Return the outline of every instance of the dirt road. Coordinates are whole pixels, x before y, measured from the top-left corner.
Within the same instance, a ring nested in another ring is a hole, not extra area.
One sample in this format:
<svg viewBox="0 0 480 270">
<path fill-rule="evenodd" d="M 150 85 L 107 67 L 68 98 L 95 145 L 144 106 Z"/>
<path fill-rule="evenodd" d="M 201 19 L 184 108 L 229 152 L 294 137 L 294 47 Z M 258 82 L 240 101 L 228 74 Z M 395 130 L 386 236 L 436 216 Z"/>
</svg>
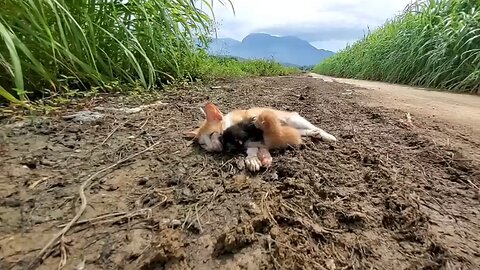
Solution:
<svg viewBox="0 0 480 270">
<path fill-rule="evenodd" d="M 80 219 L 44 255 L 37 269 L 55 269 L 60 261 L 66 263 L 66 269 L 198 269 L 480 269 L 480 240 L 479 163 L 467 152 L 480 152 L 478 143 L 442 120 L 435 122 L 421 112 L 419 103 L 407 110 L 391 105 L 394 99 L 384 99 L 370 90 L 301 75 L 300 76 L 225 80 L 206 86 L 199 85 L 165 90 L 156 99 L 165 102 L 135 110 L 117 110 L 124 106 L 133 107 L 155 101 L 111 96 L 81 100 L 61 111 L 57 117 L 39 118 L 12 125 L 9 119 L 3 119 L 0 137 L 0 263 L 0 269 L 24 269 L 55 234 L 70 222 L 80 208 L 79 188 L 88 178 L 92 181 L 85 192 L 86 208 Z M 307 139 L 301 148 L 273 152 L 274 163 L 271 168 L 252 174 L 242 168 L 239 155 L 206 153 L 180 136 L 183 132 L 194 127 L 201 118 L 199 108 L 208 99 L 225 111 L 253 106 L 267 106 L 296 111 L 338 138 L 338 142 L 332 145 Z M 99 171 L 153 145 L 153 150 L 133 157 L 97 175 Z M 82 118 L 62 118 L 67 115 L 87 108 L 97 114 L 82 114 Z M 406 110 L 412 114 L 411 122 L 404 117 Z M 411 96 L 397 99 L 408 103 Z M 439 139 L 442 133 L 449 141 Z"/>
<path fill-rule="evenodd" d="M 370 81 L 358 80 L 352 79 L 336 78 L 310 73 L 309 75 L 315 78 L 319 78 L 328 82 L 334 81 L 351 85 L 358 86 L 357 91 L 369 97 L 365 101 L 369 104 L 375 106 L 382 106 L 388 108 L 398 109 L 425 117 L 430 118 L 434 121 L 439 121 L 448 123 L 453 126 L 457 127 L 471 134 L 474 139 L 480 141 L 480 95 L 456 94 L 456 93 L 436 91 L 420 88 Z"/>
<path fill-rule="evenodd" d="M 360 94 L 359 102 L 363 105 L 373 107 L 381 107 L 399 110 L 410 113 L 414 118 L 419 117 L 426 121 L 430 121 L 430 128 L 425 128 L 430 131 L 430 136 L 439 143 L 444 144 L 451 144 L 460 149 L 471 158 L 480 161 L 480 151 L 471 148 L 470 144 L 480 147 L 480 95 L 460 94 L 448 92 L 436 91 L 429 89 L 371 81 L 337 78 L 310 73 L 309 76 L 323 80 L 326 82 L 337 82 L 351 85 L 353 90 Z"/>
</svg>

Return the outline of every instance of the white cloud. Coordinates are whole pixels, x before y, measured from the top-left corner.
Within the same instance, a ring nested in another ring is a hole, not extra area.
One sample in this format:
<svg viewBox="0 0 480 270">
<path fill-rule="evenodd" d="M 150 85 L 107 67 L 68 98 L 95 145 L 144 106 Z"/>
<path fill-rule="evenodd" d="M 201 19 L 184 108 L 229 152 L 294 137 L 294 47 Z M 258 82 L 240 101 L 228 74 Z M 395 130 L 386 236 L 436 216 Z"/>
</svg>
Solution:
<svg viewBox="0 0 480 270">
<path fill-rule="evenodd" d="M 235 16 L 229 6 L 222 6 L 219 2 L 214 2 L 214 10 L 218 27 L 218 36 L 222 38 L 228 37 L 240 40 L 250 33 L 255 32 L 262 32 L 274 35 L 296 35 L 309 41 L 315 46 L 321 46 L 328 49 L 337 50 L 344 47 L 347 43 L 351 43 L 361 37 L 368 27 L 373 29 L 381 25 L 388 19 L 402 11 L 412 0 L 392 0 L 388 1 L 382 0 L 328 0 L 298 0 L 294 1 L 288 0 L 232 0 L 235 10 Z"/>
</svg>

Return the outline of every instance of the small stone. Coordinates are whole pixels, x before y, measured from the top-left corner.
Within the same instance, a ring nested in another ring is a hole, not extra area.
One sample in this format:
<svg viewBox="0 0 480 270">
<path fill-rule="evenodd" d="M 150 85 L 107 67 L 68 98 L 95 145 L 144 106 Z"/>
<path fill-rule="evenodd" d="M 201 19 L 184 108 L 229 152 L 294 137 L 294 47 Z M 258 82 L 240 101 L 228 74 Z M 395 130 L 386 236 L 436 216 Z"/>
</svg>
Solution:
<svg viewBox="0 0 480 270">
<path fill-rule="evenodd" d="M 172 219 L 171 221 L 170 219 L 169 226 L 170 226 L 174 228 L 178 227 L 182 225 L 182 222 L 181 221 L 176 219 Z"/>
<path fill-rule="evenodd" d="M 81 131 L 79 127 L 75 125 L 71 125 L 73 126 L 69 126 L 64 130 L 71 133 L 79 133 Z"/>
<path fill-rule="evenodd" d="M 119 187 L 118 185 L 114 184 L 110 184 L 106 186 L 105 189 L 107 191 L 114 191 L 118 189 Z"/>
<path fill-rule="evenodd" d="M 95 122 L 103 118 L 104 116 L 105 115 L 97 112 L 87 111 L 80 111 L 73 114 L 64 116 L 63 118 L 67 120 L 71 120 L 75 122 L 82 123 L 86 123 Z"/>
<path fill-rule="evenodd" d="M 181 226 L 183 222 L 177 219 L 173 219 L 165 218 L 160 221 L 160 225 L 165 225 L 169 227 L 175 228 Z"/>
<path fill-rule="evenodd" d="M 331 270 L 335 270 L 336 268 L 335 261 L 332 259 L 330 259 L 325 262 L 325 263 L 328 269 Z"/>
<path fill-rule="evenodd" d="M 149 188 L 150 187 L 155 186 L 156 181 L 153 179 L 148 180 L 145 184 L 145 187 Z"/>
<path fill-rule="evenodd" d="M 175 175 L 171 177 L 167 180 L 167 183 L 166 183 L 168 187 L 175 186 L 181 183 L 182 181 L 182 177 L 178 175 Z"/>
<path fill-rule="evenodd" d="M 182 191 L 183 195 L 187 197 L 191 197 L 192 195 L 192 193 L 190 189 L 189 188 L 186 188 L 182 189 Z"/>
<path fill-rule="evenodd" d="M 270 236 L 273 238 L 271 239 L 275 239 L 280 235 L 280 231 L 278 227 L 272 227 L 270 231 Z"/>
<path fill-rule="evenodd" d="M 26 166 L 30 169 L 36 169 L 39 162 L 38 158 L 31 156 L 26 156 L 28 157 L 24 157 L 21 163 L 21 164 Z"/>
<path fill-rule="evenodd" d="M 138 185 L 143 186 L 148 182 L 148 179 L 147 178 L 143 178 L 138 181 Z"/>
<path fill-rule="evenodd" d="M 51 167 L 55 165 L 55 162 L 53 161 L 51 161 L 47 159 L 42 159 L 40 162 L 41 165 L 47 166 Z"/>
<path fill-rule="evenodd" d="M 261 214 L 261 210 L 259 208 L 255 203 L 251 202 L 250 202 L 246 204 L 246 211 L 250 214 L 254 215 L 258 215 Z"/>
<path fill-rule="evenodd" d="M 4 198 L 0 203 L 0 205 L 3 205 L 9 207 L 17 207 L 21 206 L 21 201 L 17 199 L 13 198 Z"/>
<path fill-rule="evenodd" d="M 243 159 L 240 159 L 236 161 L 236 165 L 239 170 L 243 170 L 245 167 L 245 163 Z"/>
<path fill-rule="evenodd" d="M 85 268 L 85 264 L 86 260 L 84 259 L 83 259 L 73 268 L 76 270 L 84 270 Z"/>
</svg>

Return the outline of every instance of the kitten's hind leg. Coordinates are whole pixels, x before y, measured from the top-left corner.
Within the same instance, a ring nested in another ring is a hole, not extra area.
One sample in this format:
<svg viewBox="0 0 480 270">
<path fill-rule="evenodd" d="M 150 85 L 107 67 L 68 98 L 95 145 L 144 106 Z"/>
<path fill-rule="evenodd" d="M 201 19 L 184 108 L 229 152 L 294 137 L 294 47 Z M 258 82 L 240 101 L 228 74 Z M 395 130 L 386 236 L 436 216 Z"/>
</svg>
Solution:
<svg viewBox="0 0 480 270">
<path fill-rule="evenodd" d="M 331 141 L 335 142 L 336 138 L 322 129 L 318 127 L 317 127 L 311 123 L 306 119 L 298 114 L 299 113 L 294 112 L 286 120 L 287 125 L 297 129 L 303 137 L 304 136 L 318 138 L 322 139 L 326 141 Z"/>
</svg>

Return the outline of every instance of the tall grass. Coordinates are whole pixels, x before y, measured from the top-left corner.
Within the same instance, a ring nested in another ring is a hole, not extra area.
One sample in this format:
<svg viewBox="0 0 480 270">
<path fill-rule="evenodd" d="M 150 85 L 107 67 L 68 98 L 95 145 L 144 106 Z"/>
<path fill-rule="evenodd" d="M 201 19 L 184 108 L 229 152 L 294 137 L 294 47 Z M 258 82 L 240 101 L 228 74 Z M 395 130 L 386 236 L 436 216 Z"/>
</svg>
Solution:
<svg viewBox="0 0 480 270">
<path fill-rule="evenodd" d="M 316 66 L 314 72 L 329 75 L 415 85 L 464 92 L 480 93 L 480 0 L 431 0 L 417 3 L 411 6 L 401 15 L 388 22 L 382 27 L 368 35 L 363 39 Z"/>
<path fill-rule="evenodd" d="M 11 101 L 27 99 L 27 94 L 36 95 L 57 90 L 59 86 L 75 84 L 87 88 L 94 85 L 100 86 L 113 81 L 128 82 L 140 82 L 144 87 L 149 88 L 161 82 L 175 78 L 187 77 L 194 73 L 205 56 L 197 45 L 205 45 L 213 25 L 210 16 L 199 8 L 199 2 L 211 8 L 212 0 L 80 0 L 0 0 L 0 96 Z"/>
<path fill-rule="evenodd" d="M 277 62 L 270 60 L 241 60 L 231 57 L 207 57 L 202 63 L 198 71 L 198 75 L 203 78 L 210 79 L 220 77 L 235 77 L 258 76 L 280 76 L 301 73 L 300 69 L 293 67 L 287 67 Z"/>
</svg>

